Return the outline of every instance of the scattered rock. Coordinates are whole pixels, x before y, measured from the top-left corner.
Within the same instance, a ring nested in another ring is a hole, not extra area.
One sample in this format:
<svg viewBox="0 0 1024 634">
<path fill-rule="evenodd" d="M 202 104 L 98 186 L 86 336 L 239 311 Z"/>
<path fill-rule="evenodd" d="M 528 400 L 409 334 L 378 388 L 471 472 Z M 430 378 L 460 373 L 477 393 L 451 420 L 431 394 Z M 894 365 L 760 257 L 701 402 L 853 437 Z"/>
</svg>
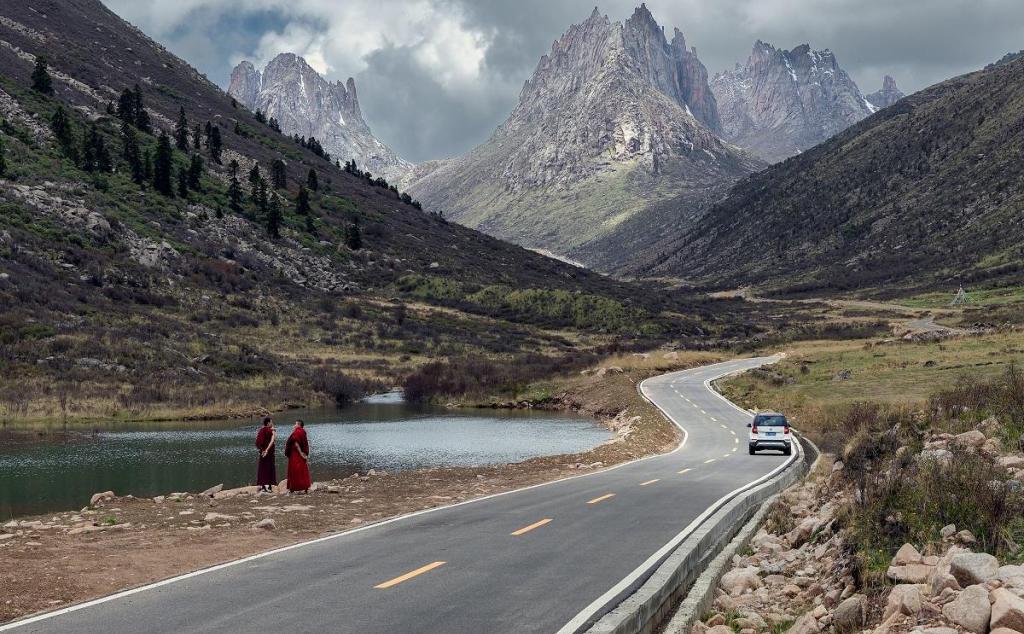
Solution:
<svg viewBox="0 0 1024 634">
<path fill-rule="evenodd" d="M 218 493 L 222 491 L 224 487 L 223 482 L 210 488 L 202 492 L 200 496 L 207 497 L 214 497 Z"/>
<path fill-rule="evenodd" d="M 732 596 L 738 596 L 761 587 L 762 583 L 757 573 L 757 568 L 744 568 L 742 569 L 734 569 L 724 574 L 720 582 L 720 586 Z"/>
<path fill-rule="evenodd" d="M 800 617 L 787 632 L 790 634 L 813 634 L 821 631 L 816 619 L 812 614 L 808 613 Z"/>
<path fill-rule="evenodd" d="M 96 493 L 91 496 L 90 501 L 90 506 L 95 506 L 99 505 L 103 502 L 113 499 L 115 495 L 113 491 L 106 491 L 104 492 Z"/>
<path fill-rule="evenodd" d="M 942 611 L 944 616 L 955 624 L 960 626 L 967 630 L 976 634 L 987 634 L 991 612 L 988 589 L 981 585 L 971 585 L 963 590 L 956 599 L 944 606 Z"/>
<path fill-rule="evenodd" d="M 219 522 L 227 522 L 236 521 L 238 518 L 235 516 L 223 514 L 213 512 L 209 512 L 204 517 L 204 522 L 208 523 Z"/>
<path fill-rule="evenodd" d="M 990 624 L 993 629 L 1000 628 L 1006 628 L 1020 632 L 1024 632 L 1024 599 L 1003 588 L 999 588 L 992 591 L 991 596 L 992 601 L 991 612 L 991 620 Z"/>
<path fill-rule="evenodd" d="M 955 524 L 950 524 L 945 526 L 940 530 L 940 534 L 943 539 L 952 539 L 957 532 Z"/>
<path fill-rule="evenodd" d="M 956 539 L 959 543 L 967 545 L 971 545 L 976 543 L 976 537 L 970 531 L 965 529 L 958 532 L 956 536 Z"/>
<path fill-rule="evenodd" d="M 842 601 L 835 609 L 833 616 L 833 626 L 838 630 L 861 630 L 866 621 L 867 598 L 863 595 L 857 594 Z"/>
<path fill-rule="evenodd" d="M 917 564 L 922 562 L 922 556 L 920 553 L 913 545 L 906 543 L 898 550 L 892 561 L 892 566 L 904 566 L 910 564 Z"/>
<path fill-rule="evenodd" d="M 883 615 L 883 620 L 888 620 L 892 615 L 902 614 L 910 616 L 916 616 L 921 610 L 922 599 L 920 587 L 914 584 L 901 584 L 895 586 L 890 593 L 887 602 Z"/>
<path fill-rule="evenodd" d="M 832 379 L 834 381 L 844 381 L 849 380 L 852 376 L 852 371 L 848 369 L 844 369 L 834 375 Z"/>
<path fill-rule="evenodd" d="M 950 563 L 951 573 L 963 588 L 975 584 L 982 584 L 996 577 L 999 571 L 999 561 L 993 556 L 986 553 L 968 553 L 955 554 Z"/>
<path fill-rule="evenodd" d="M 268 530 L 276 530 L 276 522 L 271 518 L 264 518 L 256 523 L 254 526 L 255 529 Z"/>
<path fill-rule="evenodd" d="M 710 618 L 705 623 L 710 627 L 714 627 L 719 625 L 723 625 L 726 623 L 726 619 L 724 615 L 720 613 L 716 613 Z"/>
</svg>

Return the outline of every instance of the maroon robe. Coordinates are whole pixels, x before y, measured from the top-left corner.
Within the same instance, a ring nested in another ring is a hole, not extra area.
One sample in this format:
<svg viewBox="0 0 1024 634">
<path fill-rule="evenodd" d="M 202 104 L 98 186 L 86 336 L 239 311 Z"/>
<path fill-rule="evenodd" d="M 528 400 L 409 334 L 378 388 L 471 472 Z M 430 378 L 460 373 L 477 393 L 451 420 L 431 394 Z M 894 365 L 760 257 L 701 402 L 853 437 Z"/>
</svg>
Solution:
<svg viewBox="0 0 1024 634">
<path fill-rule="evenodd" d="M 276 462 L 275 449 L 272 443 L 273 431 L 271 428 L 264 426 L 259 429 L 256 439 L 255 444 L 259 451 L 257 475 L 257 486 L 276 486 L 278 483 L 276 473 Z M 266 456 L 261 455 L 266 450 Z"/>
<path fill-rule="evenodd" d="M 307 460 L 303 458 L 300 452 L 308 456 L 309 450 L 307 435 L 303 428 L 299 427 L 294 429 L 286 443 L 285 454 L 288 458 L 287 477 L 287 486 L 290 491 L 308 491 L 312 484 L 310 473 Z"/>
</svg>

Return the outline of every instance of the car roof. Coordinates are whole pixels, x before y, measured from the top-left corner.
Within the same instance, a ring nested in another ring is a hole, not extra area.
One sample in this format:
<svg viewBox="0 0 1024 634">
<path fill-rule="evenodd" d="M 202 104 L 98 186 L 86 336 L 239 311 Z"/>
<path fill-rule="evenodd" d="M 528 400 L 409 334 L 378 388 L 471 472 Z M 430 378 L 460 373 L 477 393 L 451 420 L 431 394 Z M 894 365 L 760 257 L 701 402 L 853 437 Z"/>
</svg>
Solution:
<svg viewBox="0 0 1024 634">
<path fill-rule="evenodd" d="M 786 417 L 783 414 L 775 411 L 762 411 L 755 414 L 755 416 L 780 416 L 784 418 Z"/>
</svg>

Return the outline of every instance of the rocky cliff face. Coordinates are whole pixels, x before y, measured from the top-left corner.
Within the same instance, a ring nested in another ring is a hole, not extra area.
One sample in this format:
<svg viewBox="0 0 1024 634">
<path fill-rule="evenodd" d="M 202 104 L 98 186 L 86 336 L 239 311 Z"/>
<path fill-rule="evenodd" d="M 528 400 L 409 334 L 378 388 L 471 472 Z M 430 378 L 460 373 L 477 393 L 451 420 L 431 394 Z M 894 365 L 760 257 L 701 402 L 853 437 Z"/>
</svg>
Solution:
<svg viewBox="0 0 1024 634">
<path fill-rule="evenodd" d="M 629 20 L 616 24 L 596 11 L 585 21 L 570 28 L 541 59 L 532 77 L 525 83 L 517 106 L 492 138 L 463 157 L 440 165 L 409 187 L 428 207 L 442 210 L 451 218 L 529 247 L 541 248 L 588 263 L 596 261 L 587 246 L 597 238 L 613 233 L 622 222 L 645 208 L 651 201 L 722 186 L 760 167 L 760 163 L 721 140 L 713 131 L 720 128 L 715 100 L 707 81 L 707 73 L 693 50 L 687 50 L 683 36 L 677 32 L 671 44 L 644 5 Z"/>
<path fill-rule="evenodd" d="M 905 96 L 899 89 L 894 78 L 886 74 L 883 81 L 883 85 L 880 90 L 866 96 L 867 101 L 877 109 L 882 109 L 894 104 Z"/>
<path fill-rule="evenodd" d="M 853 80 L 839 65 L 833 53 L 829 50 L 815 51 L 805 44 L 787 52 L 758 40 L 745 65 L 737 65 L 734 70 L 716 75 L 711 84 L 718 106 L 726 139 L 772 162 L 780 161 L 816 145 L 873 113 L 877 108 L 866 100 Z"/>
<path fill-rule="evenodd" d="M 249 61 L 242 61 L 233 71 L 228 92 L 243 105 L 252 110 L 260 110 L 268 117 L 277 118 L 284 134 L 316 137 L 331 155 L 343 161 L 353 159 L 364 169 L 396 182 L 411 168 L 411 164 L 398 156 L 393 150 L 376 139 L 362 117 L 354 81 L 351 77 L 346 84 L 328 82 L 300 57 L 290 53 L 283 53 L 274 58 L 260 74 Z"/>
</svg>

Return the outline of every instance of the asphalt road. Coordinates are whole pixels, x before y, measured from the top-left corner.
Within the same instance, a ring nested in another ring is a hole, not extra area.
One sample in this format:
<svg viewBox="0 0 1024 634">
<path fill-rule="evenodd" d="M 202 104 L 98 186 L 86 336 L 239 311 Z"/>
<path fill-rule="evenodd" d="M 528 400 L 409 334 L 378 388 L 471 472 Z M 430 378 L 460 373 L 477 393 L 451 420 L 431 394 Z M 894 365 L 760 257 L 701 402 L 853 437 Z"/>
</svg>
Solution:
<svg viewBox="0 0 1024 634">
<path fill-rule="evenodd" d="M 600 472 L 415 515 L 258 557 L 132 593 L 54 613 L 48 617 L 5 626 L 21 632 L 134 633 L 254 631 L 396 633 L 438 633 L 557 632 L 625 579 L 644 575 L 638 569 L 722 496 L 779 468 L 787 460 L 780 454 L 747 455 L 745 443 L 749 416 L 706 388 L 705 380 L 763 364 L 772 359 L 749 359 L 669 374 L 646 381 L 644 393 L 687 431 L 687 439 L 678 451 Z"/>
</svg>

